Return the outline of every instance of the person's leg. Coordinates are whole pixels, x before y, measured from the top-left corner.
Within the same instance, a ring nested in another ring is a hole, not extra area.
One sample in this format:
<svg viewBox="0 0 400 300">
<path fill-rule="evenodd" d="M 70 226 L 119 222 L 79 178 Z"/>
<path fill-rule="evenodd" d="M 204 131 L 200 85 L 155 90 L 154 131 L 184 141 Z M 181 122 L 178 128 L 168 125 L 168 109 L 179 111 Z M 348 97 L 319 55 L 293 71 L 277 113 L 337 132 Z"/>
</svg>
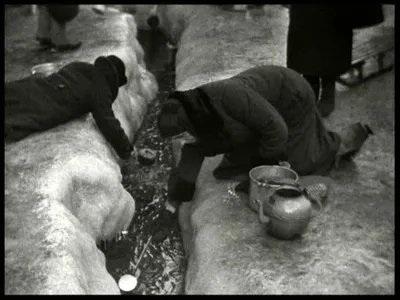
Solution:
<svg viewBox="0 0 400 300">
<path fill-rule="evenodd" d="M 320 112 L 323 117 L 326 117 L 332 113 L 335 107 L 335 86 L 336 78 L 334 77 L 322 77 L 321 80 L 321 94 L 318 103 L 318 107 Z"/>
<path fill-rule="evenodd" d="M 225 153 L 221 162 L 215 169 L 213 172 L 214 178 L 222 180 L 237 179 L 238 177 L 242 177 L 243 174 L 248 175 L 248 173 L 253 166 L 256 158 L 259 156 L 259 137 L 256 135 L 250 135 L 245 138 L 245 140 L 241 146 L 235 147 L 233 151 L 229 153 Z"/>
<path fill-rule="evenodd" d="M 51 39 L 52 41 L 55 46 L 54 47 L 56 51 L 65 51 L 78 49 L 81 45 L 83 43 L 79 42 L 72 43 L 67 39 L 66 28 L 66 22 L 60 23 L 62 22 L 58 22 L 52 18 L 51 25 Z"/>
<path fill-rule="evenodd" d="M 51 38 L 51 18 L 46 7 L 42 5 L 38 5 L 37 25 L 36 38 L 36 39 L 42 47 L 49 47 L 52 45 Z"/>
<path fill-rule="evenodd" d="M 303 74 L 304 79 L 305 78 L 312 88 L 314 92 L 315 96 L 315 98 L 317 101 L 318 102 L 320 91 L 320 77 L 318 76 L 306 74 Z"/>
<path fill-rule="evenodd" d="M 167 70 L 171 71 L 175 70 L 176 58 L 177 51 L 178 47 L 174 44 L 173 44 L 168 41 L 167 43 L 168 51 L 168 58 L 166 66 L 165 66 Z"/>
<path fill-rule="evenodd" d="M 244 151 L 235 151 L 237 152 L 228 153 L 224 154 L 223 158 L 220 164 L 214 169 L 213 174 L 216 179 L 223 180 L 227 180 L 232 179 L 237 176 L 242 174 L 248 172 L 251 167 L 250 155 Z"/>
</svg>

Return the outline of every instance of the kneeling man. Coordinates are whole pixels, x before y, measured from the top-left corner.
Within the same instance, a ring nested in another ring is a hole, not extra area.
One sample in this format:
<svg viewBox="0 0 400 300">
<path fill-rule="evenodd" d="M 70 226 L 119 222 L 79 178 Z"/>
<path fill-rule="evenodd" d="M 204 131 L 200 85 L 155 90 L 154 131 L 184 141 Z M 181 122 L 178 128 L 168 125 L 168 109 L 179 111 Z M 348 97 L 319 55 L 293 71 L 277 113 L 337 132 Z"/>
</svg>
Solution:
<svg viewBox="0 0 400 300">
<path fill-rule="evenodd" d="M 299 175 L 325 175 L 333 167 L 338 154 L 355 154 L 371 132 L 368 126 L 359 123 L 349 128 L 356 133 L 350 142 L 342 143 L 342 139 L 337 133 L 330 131 L 325 127 L 317 106 L 313 90 L 307 81 L 298 73 L 288 68 L 277 66 L 258 66 L 245 71 L 230 78 L 206 84 L 191 90 L 174 92 L 163 104 L 158 124 L 162 137 L 172 137 L 185 131 L 196 137 L 196 143 L 183 145 L 181 159 L 178 166 L 171 171 L 168 184 L 168 209 L 173 212 L 182 202 L 191 200 L 195 189 L 196 180 L 204 158 L 224 153 L 223 160 L 213 173 L 217 179 L 230 179 L 239 174 L 248 174 L 251 168 L 261 165 L 275 165 L 286 160 Z M 247 192 L 249 184 L 248 179 L 236 186 L 236 190 Z"/>
</svg>

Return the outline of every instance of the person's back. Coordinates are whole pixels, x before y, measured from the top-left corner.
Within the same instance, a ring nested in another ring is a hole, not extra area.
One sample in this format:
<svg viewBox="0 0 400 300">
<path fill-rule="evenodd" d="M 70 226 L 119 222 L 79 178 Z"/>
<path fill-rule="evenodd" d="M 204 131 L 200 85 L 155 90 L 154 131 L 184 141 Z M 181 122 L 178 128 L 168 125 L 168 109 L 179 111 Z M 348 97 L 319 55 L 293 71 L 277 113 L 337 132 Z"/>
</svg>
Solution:
<svg viewBox="0 0 400 300">
<path fill-rule="evenodd" d="M 220 98 L 225 102 L 225 107 L 230 106 L 235 106 L 236 101 L 247 101 L 249 106 L 253 105 L 253 112 L 257 109 L 255 103 L 254 95 L 257 94 L 272 105 L 283 119 L 286 124 L 288 134 L 286 144 L 286 149 L 289 162 L 299 174 L 324 173 L 329 166 L 330 167 L 339 148 L 340 144 L 340 139 L 338 135 L 327 130 L 324 125 L 316 105 L 315 98 L 312 88 L 304 78 L 298 73 L 293 70 L 279 66 L 259 66 L 247 70 L 228 79 L 224 80 L 224 96 Z M 215 84 L 211 84 L 210 87 L 215 86 Z M 246 118 L 253 118 L 250 115 Z M 244 89 L 246 93 L 240 91 Z"/>
<path fill-rule="evenodd" d="M 118 89 L 126 83 L 125 66 L 122 60 L 113 55 L 106 57 L 102 56 L 97 58 L 93 64 L 81 62 L 72 62 L 57 72 L 45 78 L 30 77 L 14 82 L 5 84 L 5 142 L 11 142 L 18 141 L 35 132 L 41 132 L 57 126 L 90 112 L 94 119 L 99 130 L 113 147 L 121 158 L 125 159 L 129 157 L 133 148 L 120 123 L 113 113 L 112 104 L 118 94 Z"/>
<path fill-rule="evenodd" d="M 252 68 L 241 73 L 231 79 L 238 79 L 244 83 L 246 87 L 250 88 L 261 95 L 264 98 L 269 101 L 282 116 L 287 123 L 288 127 L 292 127 L 301 122 L 305 114 L 314 114 L 315 100 L 310 98 L 314 95 L 308 95 L 309 89 L 308 83 L 304 80 L 300 74 L 293 70 L 282 66 L 267 65 Z"/>
<path fill-rule="evenodd" d="M 109 93 L 105 79 L 99 74 L 90 63 L 77 62 L 67 65 L 58 72 L 44 78 L 35 77 L 33 76 L 5 84 L 5 125 L 6 123 L 5 139 L 11 141 L 19 140 L 32 133 L 44 131 L 90 112 L 91 108 L 92 102 L 97 99 L 96 94 L 101 86 L 104 93 Z M 104 84 L 99 86 L 99 82 Z"/>
</svg>

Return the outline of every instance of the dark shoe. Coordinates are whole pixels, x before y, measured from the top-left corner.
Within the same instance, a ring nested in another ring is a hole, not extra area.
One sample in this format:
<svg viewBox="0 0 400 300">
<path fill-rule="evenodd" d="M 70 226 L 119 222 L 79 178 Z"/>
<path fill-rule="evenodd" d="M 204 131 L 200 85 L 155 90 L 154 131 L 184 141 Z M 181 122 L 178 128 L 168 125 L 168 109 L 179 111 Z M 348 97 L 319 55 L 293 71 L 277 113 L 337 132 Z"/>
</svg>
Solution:
<svg viewBox="0 0 400 300">
<path fill-rule="evenodd" d="M 239 192 L 247 194 L 249 193 L 250 180 L 246 179 L 248 180 L 245 180 L 241 182 L 235 186 L 235 192 Z"/>
<path fill-rule="evenodd" d="M 358 153 L 362 146 L 371 134 L 373 136 L 373 132 L 369 126 L 365 124 L 361 124 L 360 122 L 353 124 L 343 130 L 340 135 L 342 140 L 337 156 L 341 159 L 347 160 L 351 159 L 354 155 Z"/>
<path fill-rule="evenodd" d="M 54 48 L 54 52 L 63 52 L 72 51 L 77 49 L 81 47 L 82 43 L 83 42 L 76 42 L 78 43 L 70 44 L 58 45 L 54 45 L 53 50 Z"/>
<path fill-rule="evenodd" d="M 36 37 L 36 39 L 39 43 L 40 48 L 43 49 L 49 49 L 53 47 L 54 47 L 54 45 L 52 41 L 50 40 L 52 39 L 46 38 Z"/>
<path fill-rule="evenodd" d="M 153 221 L 154 223 L 152 232 L 153 236 L 153 241 L 161 243 L 162 242 L 170 235 L 173 230 L 178 224 L 178 211 L 177 209 L 175 213 L 173 213 L 166 209 L 162 209 L 157 218 Z"/>
</svg>

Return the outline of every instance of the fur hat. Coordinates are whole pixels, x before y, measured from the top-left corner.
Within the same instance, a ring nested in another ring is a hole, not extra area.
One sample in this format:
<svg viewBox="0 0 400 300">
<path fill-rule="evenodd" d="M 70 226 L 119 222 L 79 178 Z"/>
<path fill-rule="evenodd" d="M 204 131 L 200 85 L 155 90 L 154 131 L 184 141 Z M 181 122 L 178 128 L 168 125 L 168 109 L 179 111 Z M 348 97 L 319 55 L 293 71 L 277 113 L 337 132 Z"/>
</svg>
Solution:
<svg viewBox="0 0 400 300">
<path fill-rule="evenodd" d="M 125 67 L 124 63 L 121 59 L 114 55 L 108 56 L 101 56 L 96 59 L 94 65 L 105 77 L 112 91 L 113 97 L 116 97 L 118 93 L 118 88 L 126 84 L 127 80 L 125 73 Z"/>
<path fill-rule="evenodd" d="M 160 133 L 163 138 L 166 138 L 174 136 L 185 131 L 185 129 L 181 126 L 179 118 L 182 112 L 183 108 L 180 102 L 176 99 L 170 98 L 163 103 L 160 114 L 158 120 L 158 128 Z"/>
</svg>

